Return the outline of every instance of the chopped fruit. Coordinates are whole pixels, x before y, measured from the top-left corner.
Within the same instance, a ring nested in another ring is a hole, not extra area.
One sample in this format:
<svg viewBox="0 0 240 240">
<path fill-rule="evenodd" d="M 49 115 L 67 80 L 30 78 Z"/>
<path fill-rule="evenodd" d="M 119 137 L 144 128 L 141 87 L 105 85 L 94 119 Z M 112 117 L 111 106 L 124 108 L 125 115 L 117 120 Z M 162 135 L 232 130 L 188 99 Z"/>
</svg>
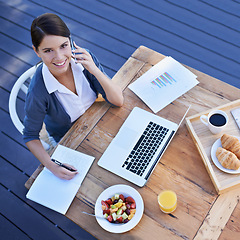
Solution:
<svg viewBox="0 0 240 240">
<path fill-rule="evenodd" d="M 116 221 L 117 217 L 117 214 L 116 213 L 112 213 L 113 221 Z"/>
<path fill-rule="evenodd" d="M 125 199 L 122 193 L 121 195 L 120 193 L 119 197 L 124 203 Z"/>
<path fill-rule="evenodd" d="M 114 205 L 114 206 L 118 208 L 120 208 L 122 206 L 122 202 L 119 202 Z"/>
<path fill-rule="evenodd" d="M 109 206 L 113 204 L 112 200 L 111 199 L 110 197 L 109 199 L 105 201 Z"/>
<path fill-rule="evenodd" d="M 130 206 L 131 209 L 135 209 L 136 207 L 136 203 L 132 203 Z"/>
<path fill-rule="evenodd" d="M 119 194 L 115 193 L 114 196 L 104 201 L 104 200 L 101 201 L 104 218 L 106 218 L 109 222 L 113 223 L 124 224 L 131 220 L 135 214 L 136 212 L 136 205 L 135 200 L 131 197 L 129 196 L 125 198 L 123 194 Z"/>
<path fill-rule="evenodd" d="M 121 208 L 124 212 L 127 208 L 124 204 Z"/>
<path fill-rule="evenodd" d="M 110 213 L 113 213 L 118 211 L 118 208 L 110 208 Z"/>
<path fill-rule="evenodd" d="M 131 209 L 130 212 L 131 215 L 132 213 L 135 214 L 136 213 L 136 209 Z"/>
<path fill-rule="evenodd" d="M 115 220 L 120 223 L 122 223 L 123 219 L 122 216 L 119 217 Z"/>
<path fill-rule="evenodd" d="M 109 216 L 110 212 L 110 209 L 106 209 L 108 210 L 103 210 L 103 214 L 108 214 Z"/>
<path fill-rule="evenodd" d="M 128 218 L 128 215 L 124 212 L 122 215 L 122 217 L 124 220 Z"/>
<path fill-rule="evenodd" d="M 135 200 L 131 197 L 130 196 L 126 198 L 126 202 L 131 203 L 135 203 Z"/>
<path fill-rule="evenodd" d="M 105 211 L 106 210 L 106 206 L 104 205 L 102 205 L 102 210 Z"/>
<path fill-rule="evenodd" d="M 133 218 L 134 214 L 135 213 L 132 213 L 128 216 L 128 220 L 131 220 Z"/>
<path fill-rule="evenodd" d="M 122 215 L 124 211 L 122 211 L 124 210 L 120 208 L 119 210 L 118 208 L 117 215 Z"/>
<path fill-rule="evenodd" d="M 113 221 L 113 217 L 110 215 L 108 215 L 107 219 L 110 223 L 111 222 Z"/>
<path fill-rule="evenodd" d="M 106 202 L 102 200 L 101 202 L 102 206 L 105 206 L 107 210 L 108 208 L 109 210 L 109 206 Z"/>
</svg>

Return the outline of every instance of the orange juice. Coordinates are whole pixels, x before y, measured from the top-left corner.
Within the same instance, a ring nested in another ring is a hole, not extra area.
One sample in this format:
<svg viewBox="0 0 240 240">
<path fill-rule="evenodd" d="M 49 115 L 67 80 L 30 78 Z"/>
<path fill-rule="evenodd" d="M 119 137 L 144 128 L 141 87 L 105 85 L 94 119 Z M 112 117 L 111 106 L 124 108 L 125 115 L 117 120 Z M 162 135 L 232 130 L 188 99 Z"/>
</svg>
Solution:
<svg viewBox="0 0 240 240">
<path fill-rule="evenodd" d="M 170 213 L 174 211 L 176 209 L 177 205 L 177 197 L 176 193 L 170 190 L 163 190 L 158 196 L 158 202 L 161 210 L 165 213 Z"/>
</svg>

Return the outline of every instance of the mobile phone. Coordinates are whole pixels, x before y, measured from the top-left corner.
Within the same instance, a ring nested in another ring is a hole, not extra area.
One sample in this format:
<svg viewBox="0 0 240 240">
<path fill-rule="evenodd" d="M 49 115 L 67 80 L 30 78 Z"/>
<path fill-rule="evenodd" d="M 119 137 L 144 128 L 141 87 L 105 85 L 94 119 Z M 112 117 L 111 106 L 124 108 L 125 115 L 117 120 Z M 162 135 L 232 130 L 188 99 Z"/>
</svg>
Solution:
<svg viewBox="0 0 240 240">
<path fill-rule="evenodd" d="M 72 54 L 74 55 L 74 60 L 76 61 L 75 53 L 72 52 L 76 49 L 74 46 L 72 37 L 70 35 L 70 42 Z M 75 63 L 76 63 L 76 62 L 75 61 Z"/>
<path fill-rule="evenodd" d="M 70 41 L 71 49 L 72 51 L 76 49 L 74 46 L 72 37 L 70 35 Z"/>
</svg>

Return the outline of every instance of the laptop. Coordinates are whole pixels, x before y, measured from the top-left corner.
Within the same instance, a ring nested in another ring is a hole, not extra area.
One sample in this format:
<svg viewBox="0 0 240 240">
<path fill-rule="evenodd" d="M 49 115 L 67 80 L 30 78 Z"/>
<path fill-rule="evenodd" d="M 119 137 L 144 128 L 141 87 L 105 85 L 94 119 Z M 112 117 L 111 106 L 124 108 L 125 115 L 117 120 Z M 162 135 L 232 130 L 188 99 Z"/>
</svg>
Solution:
<svg viewBox="0 0 240 240">
<path fill-rule="evenodd" d="M 178 126 L 177 124 L 140 108 L 135 107 L 131 112 L 121 127 L 119 131 L 99 160 L 98 165 L 107 170 L 137 185 L 141 187 L 145 185 L 154 169 L 161 158 L 166 149 L 186 115 L 190 107 L 189 107 Z"/>
</svg>

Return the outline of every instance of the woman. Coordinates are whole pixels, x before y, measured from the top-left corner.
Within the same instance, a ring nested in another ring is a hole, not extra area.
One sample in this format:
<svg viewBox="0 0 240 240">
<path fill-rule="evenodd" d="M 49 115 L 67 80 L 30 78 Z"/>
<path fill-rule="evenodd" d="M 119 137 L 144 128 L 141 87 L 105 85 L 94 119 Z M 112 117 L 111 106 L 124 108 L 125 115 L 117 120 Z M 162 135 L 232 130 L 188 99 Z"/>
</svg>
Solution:
<svg viewBox="0 0 240 240">
<path fill-rule="evenodd" d="M 46 13 L 36 18 L 33 22 L 31 28 L 31 34 L 34 52 L 43 60 L 31 81 L 26 100 L 23 138 L 27 146 L 37 159 L 55 175 L 60 178 L 65 179 L 72 179 L 77 172 L 70 171 L 65 168 L 59 166 L 51 160 L 49 155 L 44 149 L 39 139 L 39 133 L 44 122 L 49 135 L 54 138 L 57 142 L 62 138 L 72 125 L 93 103 L 96 100 L 98 93 L 101 93 L 105 100 L 116 106 L 123 106 L 123 97 L 121 89 L 112 82 L 106 75 L 101 65 L 95 56 L 89 51 L 78 46 L 74 43 L 75 49 L 72 53 L 70 38 L 70 31 L 64 22 L 56 14 Z"/>
</svg>

